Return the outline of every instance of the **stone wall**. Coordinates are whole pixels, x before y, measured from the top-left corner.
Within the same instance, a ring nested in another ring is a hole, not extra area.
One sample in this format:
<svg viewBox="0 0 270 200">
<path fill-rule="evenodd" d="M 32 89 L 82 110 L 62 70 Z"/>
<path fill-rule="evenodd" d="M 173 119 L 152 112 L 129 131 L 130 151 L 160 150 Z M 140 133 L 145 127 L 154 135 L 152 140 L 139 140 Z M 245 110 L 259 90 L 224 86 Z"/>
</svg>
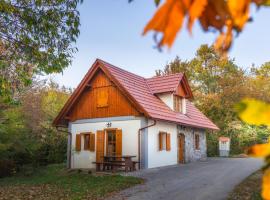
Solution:
<svg viewBox="0 0 270 200">
<path fill-rule="evenodd" d="M 205 131 L 202 129 L 197 129 L 181 126 L 179 126 L 178 129 L 178 134 L 184 134 L 185 136 L 185 162 L 191 162 L 199 160 L 203 160 L 206 159 L 207 155 L 206 136 Z M 199 148 L 198 151 L 195 147 L 195 134 L 198 134 L 199 136 Z"/>
</svg>

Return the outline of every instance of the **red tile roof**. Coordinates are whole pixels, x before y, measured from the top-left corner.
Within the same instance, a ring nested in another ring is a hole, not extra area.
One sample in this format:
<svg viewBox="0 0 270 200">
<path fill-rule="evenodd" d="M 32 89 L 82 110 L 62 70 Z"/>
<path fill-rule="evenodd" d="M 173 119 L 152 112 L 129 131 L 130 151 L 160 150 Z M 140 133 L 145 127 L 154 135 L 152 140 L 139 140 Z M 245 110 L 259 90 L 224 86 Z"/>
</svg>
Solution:
<svg viewBox="0 0 270 200">
<path fill-rule="evenodd" d="M 184 114 L 174 111 L 170 108 L 155 95 L 155 93 L 174 91 L 182 79 L 186 79 L 183 74 L 178 74 L 147 79 L 119 68 L 99 59 L 97 59 L 67 102 L 59 114 L 55 119 L 53 123 L 56 126 L 66 124 L 67 120 L 65 117 L 76 101 L 79 97 L 83 90 L 83 89 L 91 79 L 99 67 L 120 89 L 120 90 L 124 92 L 129 100 L 134 103 L 140 112 L 144 113 L 145 116 L 153 119 L 166 121 L 188 126 L 207 129 L 218 130 L 220 129 L 193 105 L 189 100 L 186 100 L 187 104 L 187 113 Z"/>
<path fill-rule="evenodd" d="M 150 117 L 154 119 L 163 120 L 189 126 L 208 129 L 219 130 L 219 128 L 201 112 L 188 100 L 186 100 L 187 104 L 187 113 L 185 114 L 180 113 L 174 111 L 170 108 L 156 96 L 153 93 L 162 91 L 165 88 L 166 88 L 166 92 L 168 89 L 177 88 L 176 81 L 178 81 L 178 85 L 184 74 L 167 75 L 169 76 L 147 79 L 132 73 L 126 71 L 101 60 L 99 60 L 109 71 L 113 77 L 115 77 L 126 90 L 144 110 L 148 113 Z M 152 83 L 158 83 L 158 80 L 162 80 L 163 82 L 157 86 Z M 164 79 L 169 82 L 168 87 L 165 87 L 165 85 Z M 172 76 L 172 81 L 168 81 Z"/>
<path fill-rule="evenodd" d="M 167 92 L 175 92 L 175 91 L 179 84 L 183 76 L 183 74 L 181 73 L 177 73 L 177 74 L 162 76 L 150 78 L 146 79 L 146 81 L 150 88 L 153 94 L 155 94 Z"/>
</svg>

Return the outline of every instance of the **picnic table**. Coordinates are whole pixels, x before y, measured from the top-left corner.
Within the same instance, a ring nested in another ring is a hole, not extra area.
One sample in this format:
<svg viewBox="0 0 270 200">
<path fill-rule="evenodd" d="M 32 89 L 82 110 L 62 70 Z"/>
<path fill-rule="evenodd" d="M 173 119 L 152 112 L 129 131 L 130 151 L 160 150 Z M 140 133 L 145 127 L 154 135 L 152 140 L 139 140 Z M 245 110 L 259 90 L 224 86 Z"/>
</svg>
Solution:
<svg viewBox="0 0 270 200">
<path fill-rule="evenodd" d="M 128 169 L 131 171 L 135 170 L 136 168 L 137 161 L 132 161 L 132 158 L 134 158 L 137 156 L 129 155 L 124 155 L 120 156 L 116 155 L 111 155 L 113 156 L 104 156 L 104 161 L 102 162 L 92 162 L 96 164 L 97 171 L 100 170 L 101 170 L 101 164 L 103 167 L 103 171 L 107 170 L 105 169 L 114 171 L 117 169 L 123 167 L 125 168 L 125 171 L 128 171 Z"/>
</svg>

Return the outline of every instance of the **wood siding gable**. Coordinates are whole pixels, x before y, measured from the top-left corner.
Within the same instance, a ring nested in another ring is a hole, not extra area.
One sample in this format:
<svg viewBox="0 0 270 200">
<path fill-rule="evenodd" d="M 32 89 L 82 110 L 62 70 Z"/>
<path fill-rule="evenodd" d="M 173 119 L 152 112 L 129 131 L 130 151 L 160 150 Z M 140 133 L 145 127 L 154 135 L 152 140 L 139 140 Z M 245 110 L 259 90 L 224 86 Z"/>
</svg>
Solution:
<svg viewBox="0 0 270 200">
<path fill-rule="evenodd" d="M 83 92 L 69 112 L 68 116 L 71 121 L 74 121 L 80 119 L 101 118 L 105 117 L 126 116 L 139 116 L 139 112 L 135 108 L 116 86 L 113 82 L 109 80 L 109 79 L 102 70 L 98 70 Z"/>
</svg>

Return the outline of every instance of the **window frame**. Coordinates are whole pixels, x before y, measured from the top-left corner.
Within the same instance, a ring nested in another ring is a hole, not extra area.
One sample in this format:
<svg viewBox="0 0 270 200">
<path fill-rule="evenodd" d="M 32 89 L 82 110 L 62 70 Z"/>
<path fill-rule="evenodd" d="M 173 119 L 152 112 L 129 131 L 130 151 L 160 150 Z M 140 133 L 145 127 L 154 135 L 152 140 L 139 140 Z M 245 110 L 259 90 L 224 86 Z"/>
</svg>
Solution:
<svg viewBox="0 0 270 200">
<path fill-rule="evenodd" d="M 85 133 L 84 135 L 83 133 L 84 146 L 84 150 L 90 151 L 90 133 Z M 88 137 L 88 140 L 86 140 L 86 137 Z"/>
<path fill-rule="evenodd" d="M 200 135 L 199 134 L 195 134 L 194 139 L 195 137 L 195 143 L 194 141 L 195 146 L 195 150 L 200 150 Z"/>
<path fill-rule="evenodd" d="M 173 95 L 173 107 L 175 112 L 178 112 L 183 113 L 183 98 L 177 95 Z"/>
</svg>

